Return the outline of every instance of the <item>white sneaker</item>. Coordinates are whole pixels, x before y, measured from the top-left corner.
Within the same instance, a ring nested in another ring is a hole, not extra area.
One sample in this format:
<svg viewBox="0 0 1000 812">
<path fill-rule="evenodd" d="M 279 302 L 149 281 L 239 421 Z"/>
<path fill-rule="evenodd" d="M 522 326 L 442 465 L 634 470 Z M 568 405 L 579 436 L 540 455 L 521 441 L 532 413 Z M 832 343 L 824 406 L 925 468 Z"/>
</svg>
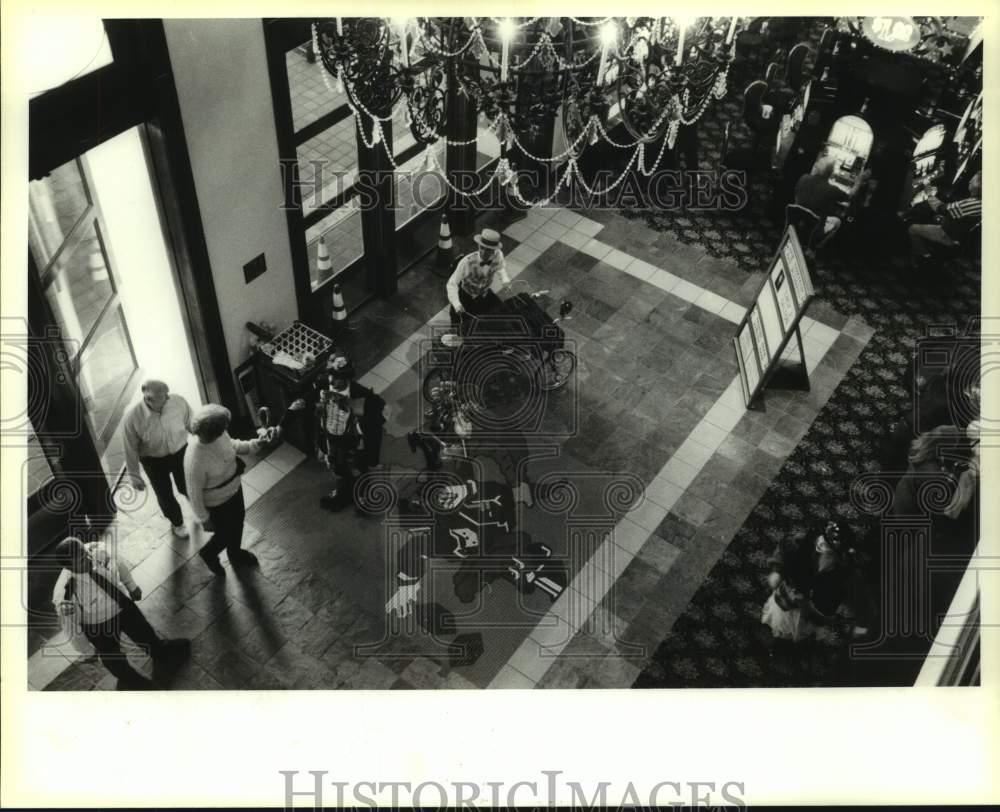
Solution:
<svg viewBox="0 0 1000 812">
<path fill-rule="evenodd" d="M 189 532 L 184 524 L 177 526 L 172 526 L 172 532 L 174 536 L 178 538 L 185 539 L 189 537 Z"/>
</svg>

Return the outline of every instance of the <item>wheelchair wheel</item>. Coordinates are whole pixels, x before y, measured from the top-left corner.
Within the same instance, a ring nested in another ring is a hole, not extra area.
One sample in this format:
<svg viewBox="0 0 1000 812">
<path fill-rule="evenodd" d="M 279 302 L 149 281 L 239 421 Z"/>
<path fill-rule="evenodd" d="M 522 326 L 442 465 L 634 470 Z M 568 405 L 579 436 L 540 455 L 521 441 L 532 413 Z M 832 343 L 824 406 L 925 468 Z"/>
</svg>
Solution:
<svg viewBox="0 0 1000 812">
<path fill-rule="evenodd" d="M 559 389 L 568 382 L 576 366 L 576 357 L 574 353 L 565 349 L 559 349 L 551 352 L 542 365 L 541 370 L 541 386 L 543 390 L 548 391 Z"/>
<path fill-rule="evenodd" d="M 435 367 L 425 376 L 423 384 L 423 393 L 426 400 L 431 403 L 436 403 L 446 396 L 450 392 L 454 391 L 455 382 L 452 369 L 444 367 Z"/>
</svg>

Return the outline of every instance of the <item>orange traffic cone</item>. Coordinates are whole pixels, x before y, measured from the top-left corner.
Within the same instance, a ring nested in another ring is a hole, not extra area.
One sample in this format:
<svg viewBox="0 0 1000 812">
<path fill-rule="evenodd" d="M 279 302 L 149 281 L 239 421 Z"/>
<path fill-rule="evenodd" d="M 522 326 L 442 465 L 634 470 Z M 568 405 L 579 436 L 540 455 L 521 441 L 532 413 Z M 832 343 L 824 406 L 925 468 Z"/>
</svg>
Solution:
<svg viewBox="0 0 1000 812">
<path fill-rule="evenodd" d="M 332 266 L 330 257 L 324 237 L 320 237 L 318 241 L 316 266 L 317 274 L 317 279 L 320 283 L 330 276 L 332 272 Z"/>
<path fill-rule="evenodd" d="M 439 241 L 437 251 L 436 264 L 439 269 L 450 269 L 453 258 L 453 245 L 451 237 L 450 227 L 447 214 L 443 213 L 442 216 L 439 234 Z"/>
<path fill-rule="evenodd" d="M 335 283 L 333 286 L 332 299 L 332 314 L 333 328 L 335 332 L 339 332 L 344 329 L 353 329 L 353 326 L 349 320 L 340 285 Z"/>
</svg>

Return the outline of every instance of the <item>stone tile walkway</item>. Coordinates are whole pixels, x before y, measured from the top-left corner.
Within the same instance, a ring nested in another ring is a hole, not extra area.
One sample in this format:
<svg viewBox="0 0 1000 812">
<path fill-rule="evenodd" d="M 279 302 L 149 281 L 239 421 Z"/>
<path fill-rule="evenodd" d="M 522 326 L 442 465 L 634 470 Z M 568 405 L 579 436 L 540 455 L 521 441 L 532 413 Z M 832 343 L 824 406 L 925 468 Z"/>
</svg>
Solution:
<svg viewBox="0 0 1000 812">
<path fill-rule="evenodd" d="M 535 289 L 575 301 L 573 317 L 563 325 L 579 359 L 576 384 L 548 398 L 539 445 L 555 448 L 554 457 L 532 461 L 533 481 L 556 475 L 568 479 L 580 495 L 575 507 L 551 505 L 522 512 L 522 527 L 560 551 L 570 563 L 571 585 L 555 603 L 540 595 L 522 596 L 503 580 L 484 595 L 473 613 L 443 592 L 434 594 L 468 629 L 482 632 L 486 651 L 474 664 L 450 667 L 446 653 L 419 629 L 392 635 L 383 608 L 392 574 L 386 551 L 393 522 L 319 513 L 316 503 L 330 477 L 313 459 L 266 461 L 248 473 L 247 486 L 259 495 L 248 514 L 248 544 L 261 558 L 261 571 L 217 581 L 192 557 L 197 543 L 144 535 L 137 573 L 152 586 L 141 605 L 158 628 L 194 638 L 192 660 L 168 681 L 171 688 L 312 688 L 629 687 L 726 546 L 871 333 L 865 324 L 836 317 L 804 320 L 802 332 L 813 386 L 810 392 L 769 391 L 763 412 L 743 409 L 731 344 L 732 327 L 742 316 L 748 283 L 744 274 L 668 244 L 632 221 L 625 230 L 613 214 L 598 221 L 564 209 L 534 210 L 504 232 L 510 274 Z M 418 420 L 417 384 L 426 368 L 431 324 L 447 322 L 442 280 L 418 268 L 402 278 L 399 296 L 365 307 L 348 339 L 366 382 L 390 403 L 383 460 L 387 478 L 412 476 L 417 465 L 402 437 Z M 37 689 L 107 688 L 110 681 L 97 664 L 77 664 L 59 674 L 49 657 L 29 664 L 30 683 Z"/>
</svg>

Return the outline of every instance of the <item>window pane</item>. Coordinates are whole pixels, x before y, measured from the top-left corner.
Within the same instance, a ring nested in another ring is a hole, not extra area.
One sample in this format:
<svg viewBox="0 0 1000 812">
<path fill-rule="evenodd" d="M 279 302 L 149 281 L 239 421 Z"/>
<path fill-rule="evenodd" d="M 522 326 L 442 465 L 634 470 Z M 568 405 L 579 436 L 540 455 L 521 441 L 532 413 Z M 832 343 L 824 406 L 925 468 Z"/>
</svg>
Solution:
<svg viewBox="0 0 1000 812">
<path fill-rule="evenodd" d="M 126 328 L 120 307 L 103 318 L 93 338 L 84 351 L 80 366 L 78 381 L 84 405 L 99 452 L 104 453 L 105 445 L 101 440 L 101 435 L 113 414 L 119 398 L 136 367 L 135 361 L 128 341 Z"/>
<path fill-rule="evenodd" d="M 90 223 L 86 227 L 83 237 L 70 254 L 63 253 L 58 259 L 46 288 L 45 293 L 63 333 L 69 354 L 74 357 L 114 292 L 106 262 L 94 224 Z"/>
<path fill-rule="evenodd" d="M 396 198 L 395 221 L 397 230 L 420 212 L 438 203 L 445 195 L 448 190 L 443 177 L 436 165 L 432 171 L 425 168 L 425 157 L 423 150 L 400 167 L 396 174 Z M 433 150 L 439 165 L 444 166 L 446 147 L 442 140 Z"/>
<path fill-rule="evenodd" d="M 88 209 L 91 201 L 77 161 L 74 159 L 51 172 L 47 177 L 29 182 L 29 244 L 39 273 L 43 272 L 83 213 Z"/>
<path fill-rule="evenodd" d="M 485 114 L 481 113 L 478 120 L 477 139 L 477 149 L 476 166 L 477 170 L 500 156 L 500 144 L 495 132 Z"/>
<path fill-rule="evenodd" d="M 54 473 L 51 465 L 33 430 L 28 437 L 27 460 L 27 473 L 28 497 L 32 496 L 43 486 L 54 479 Z"/>
<path fill-rule="evenodd" d="M 318 57 L 311 63 L 308 57 L 312 45 L 311 40 L 286 53 L 286 64 L 291 98 L 294 130 L 298 131 L 322 116 L 346 104 L 346 94 L 336 92 L 337 85 L 334 77 L 329 77 L 329 88 L 323 77 L 325 69 Z"/>
<path fill-rule="evenodd" d="M 28 24 L 22 35 L 27 47 L 26 59 L 22 63 L 25 86 L 32 98 L 99 69 L 114 62 L 103 20 L 93 17 L 39 15 L 33 19 L 28 19 Z"/>
<path fill-rule="evenodd" d="M 112 479 L 125 467 L 125 457 L 123 441 L 123 437 L 124 421 L 120 421 L 113 435 L 108 439 L 107 446 L 101 455 L 102 466 L 106 473 L 110 475 Z"/>
<path fill-rule="evenodd" d="M 313 289 L 342 270 L 362 256 L 364 251 L 361 218 L 360 197 L 355 197 L 319 222 L 307 229 L 306 234 L 311 283 Z M 330 256 L 330 269 L 321 271 L 317 267 L 318 239 L 321 235 L 324 239 Z"/>
<path fill-rule="evenodd" d="M 397 156 L 416 143 L 416 139 L 414 138 L 409 124 L 406 123 L 406 107 L 405 103 L 398 104 L 393 112 L 392 123 L 393 145 L 393 155 Z"/>
<path fill-rule="evenodd" d="M 358 162 L 357 152 L 356 124 L 353 114 L 298 146 L 297 152 L 304 216 L 308 214 L 351 186 L 355 182 Z"/>
</svg>

